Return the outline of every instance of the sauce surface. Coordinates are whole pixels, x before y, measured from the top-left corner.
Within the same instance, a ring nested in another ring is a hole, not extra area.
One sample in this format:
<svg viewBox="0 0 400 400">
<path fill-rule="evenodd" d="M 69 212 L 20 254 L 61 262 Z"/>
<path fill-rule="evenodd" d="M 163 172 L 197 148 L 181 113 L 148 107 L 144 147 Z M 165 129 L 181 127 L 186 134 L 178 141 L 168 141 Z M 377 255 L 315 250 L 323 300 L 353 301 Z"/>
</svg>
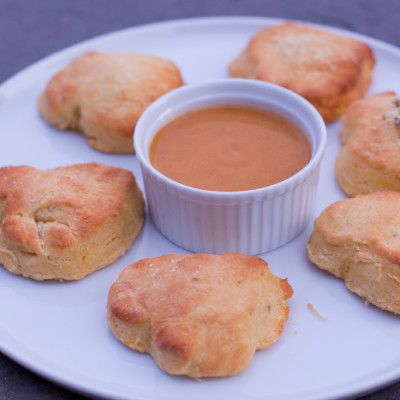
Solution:
<svg viewBox="0 0 400 400">
<path fill-rule="evenodd" d="M 295 174 L 309 162 L 311 155 L 311 145 L 304 132 L 292 122 L 278 114 L 253 107 L 230 105 L 225 105 L 197 109 L 178 116 L 160 129 L 155 136 L 150 147 L 150 162 L 159 172 L 173 180 L 191 187 L 214 191 L 242 191 L 264 187 L 282 181 Z"/>
</svg>

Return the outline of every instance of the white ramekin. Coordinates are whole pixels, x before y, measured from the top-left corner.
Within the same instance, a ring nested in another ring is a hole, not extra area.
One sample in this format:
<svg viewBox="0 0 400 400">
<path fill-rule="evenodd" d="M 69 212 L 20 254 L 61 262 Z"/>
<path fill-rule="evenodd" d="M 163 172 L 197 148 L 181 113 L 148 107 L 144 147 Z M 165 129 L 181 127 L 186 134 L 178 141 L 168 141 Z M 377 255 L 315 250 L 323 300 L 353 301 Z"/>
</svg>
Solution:
<svg viewBox="0 0 400 400">
<path fill-rule="evenodd" d="M 237 251 L 246 254 L 260 254 L 284 245 L 298 235 L 305 227 L 312 217 L 319 177 L 320 163 L 326 148 L 326 127 L 319 114 L 311 104 L 293 92 L 278 86 L 259 81 L 247 79 L 229 78 L 198 85 L 189 85 L 173 90 L 160 98 L 147 108 L 139 120 L 134 133 L 134 148 L 142 171 L 146 195 L 150 213 L 156 227 L 172 242 L 190 251 L 216 254 L 228 251 Z M 240 104 L 264 108 L 279 113 L 294 122 L 308 135 L 312 148 L 311 161 L 300 171 L 291 177 L 279 183 L 263 188 L 237 192 L 223 192 L 209 191 L 186 186 L 170 179 L 158 172 L 151 164 L 149 158 L 149 148 L 154 136 L 162 126 L 175 117 L 190 110 L 218 104 Z"/>
</svg>

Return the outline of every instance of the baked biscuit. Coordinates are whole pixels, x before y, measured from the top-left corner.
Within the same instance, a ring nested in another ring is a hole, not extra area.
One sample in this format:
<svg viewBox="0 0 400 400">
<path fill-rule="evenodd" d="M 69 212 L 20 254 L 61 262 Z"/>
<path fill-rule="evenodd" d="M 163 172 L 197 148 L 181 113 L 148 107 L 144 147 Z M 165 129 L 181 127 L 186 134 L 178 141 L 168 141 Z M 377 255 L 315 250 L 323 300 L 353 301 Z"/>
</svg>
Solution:
<svg viewBox="0 0 400 400">
<path fill-rule="evenodd" d="M 139 232 L 144 218 L 144 202 L 142 194 L 131 172 L 119 168 L 92 163 L 46 170 L 41 170 L 26 166 L 0 168 L 0 263 L 12 273 L 39 280 L 49 279 L 68 280 L 76 280 L 110 264 L 118 258 L 128 249 Z"/>
<path fill-rule="evenodd" d="M 132 136 L 137 122 L 144 110 L 155 100 L 165 93 L 182 85 L 182 80 L 179 69 L 171 62 L 164 59 L 148 55 L 136 53 L 110 53 L 90 52 L 82 55 L 70 63 L 67 67 L 52 78 L 38 100 L 39 111 L 44 118 L 58 129 L 77 131 L 83 133 L 90 146 L 100 151 L 112 153 L 134 153 Z"/>
<path fill-rule="evenodd" d="M 365 194 L 377 191 L 392 190 L 400 191 L 400 96 L 392 92 L 377 94 L 355 102 L 349 107 L 344 116 L 340 137 L 342 145 L 335 162 L 335 169 L 337 180 L 344 191 L 351 197 L 361 193 Z"/>
<path fill-rule="evenodd" d="M 229 71 L 232 77 L 251 78 L 276 84 L 287 88 L 302 96 L 315 106 L 327 124 L 342 115 L 350 103 L 364 96 L 370 84 L 375 61 L 371 49 L 365 44 L 356 40 L 320 30 L 301 24 L 288 22 L 275 26 L 267 27 L 254 35 L 244 50 L 229 66 Z"/>
<path fill-rule="evenodd" d="M 400 192 L 386 191 L 364 195 L 360 195 L 337 202 L 325 209 L 314 223 L 314 229 L 307 245 L 309 259 L 319 267 L 344 280 L 349 289 L 367 301 L 384 310 L 399 314 L 400 308 Z"/>
<path fill-rule="evenodd" d="M 281 279 L 271 273 L 266 262 L 255 256 L 247 256 L 234 252 L 218 255 L 202 254 L 178 255 L 163 255 L 158 257 L 140 260 L 127 267 L 111 287 L 108 297 L 107 320 L 117 338 L 132 349 L 149 353 L 161 369 L 173 375 L 187 375 L 194 378 L 230 376 L 243 370 L 250 362 L 256 349 L 266 348 L 280 336 L 289 311 L 286 301 L 292 294 L 292 289 L 286 279 Z"/>
</svg>

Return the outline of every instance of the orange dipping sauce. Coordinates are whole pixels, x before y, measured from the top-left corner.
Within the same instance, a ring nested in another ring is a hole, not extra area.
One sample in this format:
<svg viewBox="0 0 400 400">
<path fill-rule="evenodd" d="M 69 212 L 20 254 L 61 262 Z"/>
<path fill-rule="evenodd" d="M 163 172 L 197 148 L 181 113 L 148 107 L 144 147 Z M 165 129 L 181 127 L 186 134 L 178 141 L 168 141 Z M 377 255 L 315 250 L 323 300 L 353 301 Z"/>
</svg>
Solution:
<svg viewBox="0 0 400 400">
<path fill-rule="evenodd" d="M 174 181 L 193 187 L 213 191 L 244 191 L 268 186 L 284 180 L 295 174 L 307 164 L 311 157 L 311 145 L 305 133 L 291 121 L 273 112 L 251 107 L 236 105 L 225 105 L 196 109 L 177 117 L 161 128 L 152 141 L 150 149 L 150 161 L 157 170 Z"/>
</svg>

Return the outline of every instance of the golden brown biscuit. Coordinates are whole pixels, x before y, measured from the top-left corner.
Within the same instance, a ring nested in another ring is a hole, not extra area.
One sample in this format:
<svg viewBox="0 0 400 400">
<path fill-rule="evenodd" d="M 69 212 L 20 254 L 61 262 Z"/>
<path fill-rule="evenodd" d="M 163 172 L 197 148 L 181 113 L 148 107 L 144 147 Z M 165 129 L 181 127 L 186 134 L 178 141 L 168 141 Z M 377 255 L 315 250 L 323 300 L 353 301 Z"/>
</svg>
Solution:
<svg viewBox="0 0 400 400">
<path fill-rule="evenodd" d="M 144 202 L 142 194 L 131 172 L 118 168 L 95 163 L 88 163 L 47 170 L 41 170 L 26 166 L 0 168 L 0 263 L 11 272 L 38 280 L 49 279 L 70 280 L 79 279 L 110 264 L 118 258 L 128 249 L 139 232 L 144 218 Z"/>
<path fill-rule="evenodd" d="M 349 107 L 344 116 L 340 137 L 342 146 L 336 158 L 335 169 L 337 180 L 344 191 L 351 197 L 361 193 L 365 194 L 377 191 L 392 190 L 400 191 L 400 96 L 391 91 L 374 95 L 355 102 Z"/>
<path fill-rule="evenodd" d="M 179 255 L 165 255 L 138 261 L 126 268 L 111 287 L 108 297 L 107 319 L 116 336 L 130 348 L 151 354 L 160 368 L 173 375 L 186 375 L 196 378 L 211 376 L 217 377 L 233 375 L 243 370 L 250 362 L 256 349 L 263 349 L 270 345 L 281 335 L 289 310 L 286 301 L 292 294 L 292 289 L 286 279 L 280 279 L 271 273 L 266 262 L 255 256 L 246 256 L 239 253 L 227 253 L 219 255 L 201 254 Z"/>
<path fill-rule="evenodd" d="M 154 101 L 165 93 L 182 85 L 182 80 L 179 69 L 171 62 L 154 56 L 135 53 L 111 53 L 89 52 L 72 61 L 67 67 L 52 78 L 38 100 L 39 111 L 46 120 L 57 128 L 83 132 L 90 146 L 100 151 L 114 153 L 133 153 L 133 132 L 139 118 L 145 109 Z"/>
<path fill-rule="evenodd" d="M 398 314 L 400 313 L 400 212 L 400 192 L 387 191 L 362 195 L 336 202 L 323 211 L 314 223 L 314 229 L 307 245 L 309 259 L 319 267 L 344 280 L 349 289 L 367 301 L 385 310 Z"/>
<path fill-rule="evenodd" d="M 375 61 L 371 49 L 365 44 L 355 40 L 320 30 L 301 24 L 287 22 L 279 25 L 266 28 L 254 35 L 245 49 L 229 66 L 229 73 L 234 77 L 251 78 L 273 83 L 287 88 L 299 94 L 313 104 L 327 123 L 339 118 L 344 112 L 350 103 L 364 96 L 369 86 Z"/>
</svg>

